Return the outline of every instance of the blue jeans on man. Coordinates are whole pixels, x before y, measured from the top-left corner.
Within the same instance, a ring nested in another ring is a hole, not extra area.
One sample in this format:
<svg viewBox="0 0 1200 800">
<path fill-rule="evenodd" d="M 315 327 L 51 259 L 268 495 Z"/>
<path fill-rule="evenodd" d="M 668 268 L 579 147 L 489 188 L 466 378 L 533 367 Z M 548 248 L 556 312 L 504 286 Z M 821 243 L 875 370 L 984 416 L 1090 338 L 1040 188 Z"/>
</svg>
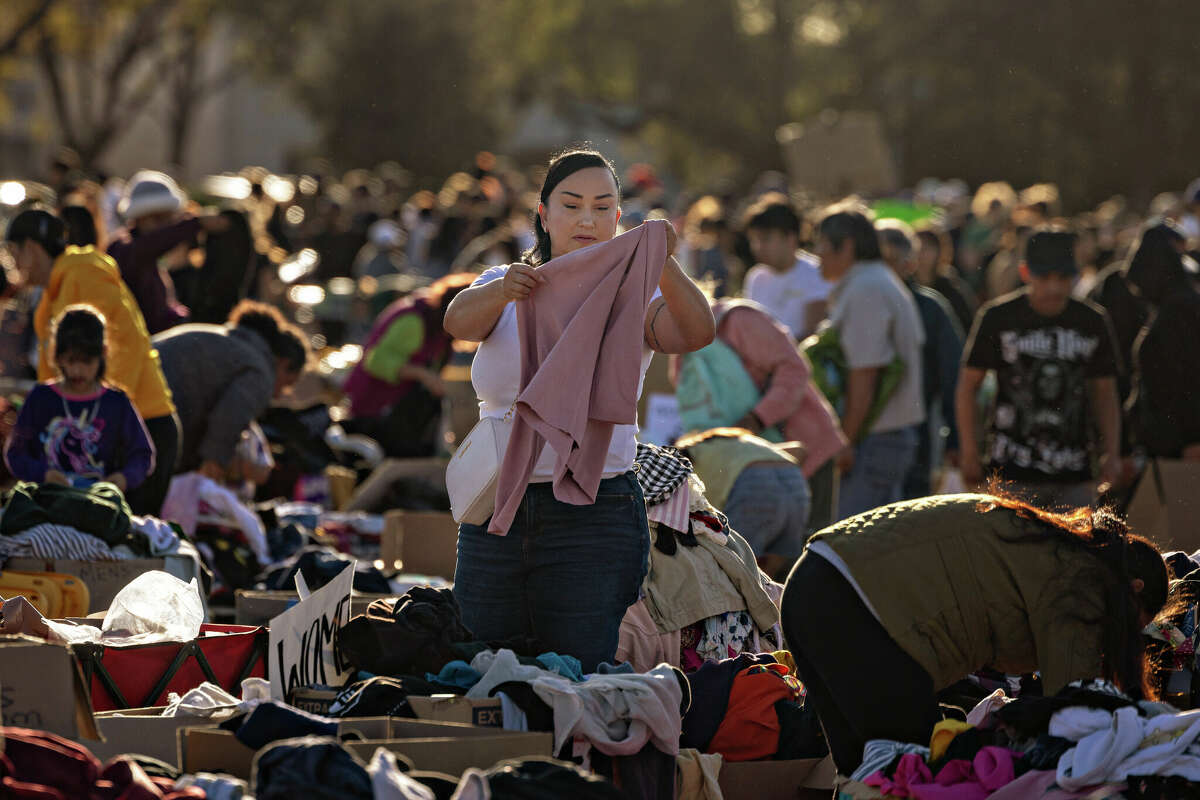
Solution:
<svg viewBox="0 0 1200 800">
<path fill-rule="evenodd" d="M 918 443 L 918 435 L 916 425 L 894 430 L 866 435 L 855 446 L 855 457 L 852 469 L 840 477 L 838 517 L 844 519 L 902 499 L 904 479 L 916 458 Z"/>
</svg>

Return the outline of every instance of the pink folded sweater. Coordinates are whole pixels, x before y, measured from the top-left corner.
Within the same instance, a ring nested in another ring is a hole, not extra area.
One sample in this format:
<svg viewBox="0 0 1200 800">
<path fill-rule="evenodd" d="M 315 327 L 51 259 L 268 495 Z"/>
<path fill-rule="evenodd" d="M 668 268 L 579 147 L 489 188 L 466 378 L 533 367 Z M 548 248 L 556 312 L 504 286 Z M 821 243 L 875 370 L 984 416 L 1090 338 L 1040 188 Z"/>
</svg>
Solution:
<svg viewBox="0 0 1200 800">
<path fill-rule="evenodd" d="M 527 300 L 517 302 L 516 310 L 521 349 L 521 384 L 511 436 L 498 478 L 495 510 L 488 532 L 505 535 L 521 503 L 531 474 L 546 442 L 556 452 L 553 486 L 556 499 L 578 506 L 594 503 L 615 424 L 635 424 L 643 347 L 645 313 L 657 287 L 666 258 L 666 222 L 652 221 L 606 242 L 593 245 L 552 260 L 539 269 L 547 279 Z"/>
</svg>

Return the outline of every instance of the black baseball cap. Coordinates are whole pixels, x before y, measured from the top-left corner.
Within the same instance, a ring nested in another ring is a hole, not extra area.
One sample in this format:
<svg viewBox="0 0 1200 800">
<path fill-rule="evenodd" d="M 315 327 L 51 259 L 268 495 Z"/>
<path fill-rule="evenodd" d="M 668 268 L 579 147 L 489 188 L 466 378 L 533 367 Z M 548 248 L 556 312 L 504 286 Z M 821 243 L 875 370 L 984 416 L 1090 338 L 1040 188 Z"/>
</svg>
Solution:
<svg viewBox="0 0 1200 800">
<path fill-rule="evenodd" d="M 1026 246 L 1025 261 L 1031 273 L 1042 276 L 1054 273 L 1065 275 L 1075 275 L 1078 271 L 1075 256 L 1075 236 L 1072 232 L 1057 230 L 1040 230 L 1031 235 Z"/>
</svg>

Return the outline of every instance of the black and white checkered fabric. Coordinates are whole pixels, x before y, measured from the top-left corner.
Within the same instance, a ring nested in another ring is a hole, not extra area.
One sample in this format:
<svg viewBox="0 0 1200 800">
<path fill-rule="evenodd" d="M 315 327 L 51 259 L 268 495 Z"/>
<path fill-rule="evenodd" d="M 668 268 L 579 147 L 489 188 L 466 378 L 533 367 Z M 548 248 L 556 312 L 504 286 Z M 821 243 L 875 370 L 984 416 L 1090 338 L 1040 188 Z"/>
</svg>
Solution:
<svg viewBox="0 0 1200 800">
<path fill-rule="evenodd" d="M 637 477 L 643 492 L 647 506 L 653 506 L 666 501 L 694 470 L 691 462 L 672 447 L 664 447 L 638 442 L 636 449 L 635 461 Z"/>
</svg>

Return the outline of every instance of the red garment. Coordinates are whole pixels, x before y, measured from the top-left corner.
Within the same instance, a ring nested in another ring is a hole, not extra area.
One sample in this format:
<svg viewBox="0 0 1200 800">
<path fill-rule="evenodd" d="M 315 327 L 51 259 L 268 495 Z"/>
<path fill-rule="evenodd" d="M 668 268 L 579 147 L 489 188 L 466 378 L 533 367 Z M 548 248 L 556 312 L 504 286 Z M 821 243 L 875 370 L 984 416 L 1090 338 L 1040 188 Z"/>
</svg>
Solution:
<svg viewBox="0 0 1200 800">
<path fill-rule="evenodd" d="M 800 685 L 783 664 L 763 664 L 741 671 L 734 679 L 725 716 L 706 752 L 719 753 L 728 761 L 752 761 L 772 758 L 779 748 L 780 723 L 774 705 L 781 700 L 798 701 L 801 695 Z"/>
<path fill-rule="evenodd" d="M 557 257 L 539 269 L 548 279 L 527 299 L 515 304 L 521 351 L 521 384 L 512 431 L 497 481 L 496 507 L 488 532 L 505 536 L 516 514 L 537 460 L 547 442 L 555 453 L 554 496 L 560 501 L 581 506 L 594 503 L 615 424 L 636 424 L 646 311 L 659 282 L 666 258 L 666 222 L 654 220 L 607 241 Z"/>
<path fill-rule="evenodd" d="M 120 756 L 113 759 L 104 769 L 94 791 L 94 796 L 100 800 L 162 800 L 164 794 L 151 780 L 140 766 L 126 756 Z"/>
<path fill-rule="evenodd" d="M 164 786 L 149 778 L 141 767 L 126 756 L 117 757 L 101 770 L 100 763 L 84 746 L 47 732 L 19 728 L 5 727 L 0 729 L 4 742 L 4 754 L 0 759 L 0 797 L 27 800 L 201 800 L 207 795 L 197 790 L 174 790 L 169 781 Z"/>
<path fill-rule="evenodd" d="M 13 768 L 5 780 L 6 789 L 10 778 L 16 781 L 57 790 L 65 798 L 89 798 L 100 773 L 100 764 L 85 747 L 62 737 L 42 731 L 11 727 L 0 728 L 4 741 L 4 755 Z"/>
</svg>

